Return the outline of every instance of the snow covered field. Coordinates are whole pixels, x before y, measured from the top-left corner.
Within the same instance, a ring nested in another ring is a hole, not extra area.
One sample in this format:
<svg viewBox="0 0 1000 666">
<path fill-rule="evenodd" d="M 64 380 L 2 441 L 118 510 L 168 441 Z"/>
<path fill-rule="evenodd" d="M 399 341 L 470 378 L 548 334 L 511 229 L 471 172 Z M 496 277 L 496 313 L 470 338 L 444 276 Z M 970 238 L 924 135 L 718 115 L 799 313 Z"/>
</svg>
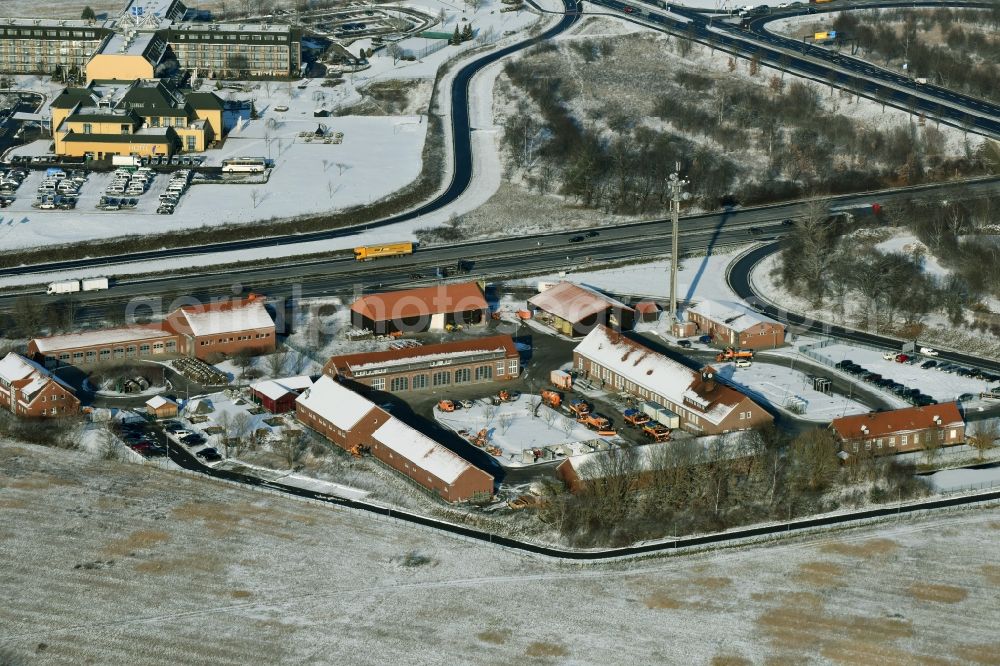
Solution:
<svg viewBox="0 0 1000 666">
<path fill-rule="evenodd" d="M 852 360 L 868 370 L 912 388 L 917 388 L 940 402 L 956 400 L 963 393 L 972 393 L 978 397 L 979 392 L 987 390 L 989 385 L 982 381 L 943 372 L 934 368 L 922 369 L 919 364 L 928 359 L 919 356 L 916 364 L 900 363 L 883 359 L 880 351 L 843 344 L 834 344 L 814 351 L 836 362 L 846 359 Z"/>
<path fill-rule="evenodd" d="M 1000 573 L 995 559 L 1000 513 L 996 508 L 943 513 L 752 547 L 628 563 L 570 566 L 432 533 L 382 519 L 181 474 L 93 459 L 80 453 L 0 443 L 0 555 L 6 566 L 0 581 L 0 642 L 14 663 L 191 665 L 341 663 L 535 663 L 539 664 L 918 663 L 932 660 L 984 664 L 995 662 Z"/>
<path fill-rule="evenodd" d="M 988 489 L 1000 485 L 1000 465 L 980 469 L 953 469 L 936 472 L 927 476 L 936 491 L 940 492 L 961 491 L 975 489 Z"/>
<path fill-rule="evenodd" d="M 517 281 L 517 283 L 535 286 L 540 282 L 554 282 L 565 280 L 586 285 L 596 289 L 617 294 L 669 298 L 670 260 L 652 262 L 631 264 L 604 269 L 566 271 L 565 275 L 548 274 Z M 707 256 L 682 258 L 678 275 L 678 298 L 682 301 L 705 299 L 729 301 L 735 297 L 725 281 L 726 268 L 745 247 L 727 247 Z"/>
<path fill-rule="evenodd" d="M 503 452 L 495 456 L 502 465 L 516 467 L 527 463 L 522 458 L 522 452 L 526 449 L 543 449 L 550 446 L 567 446 L 575 454 L 588 453 L 594 450 L 591 446 L 579 443 L 598 441 L 609 443 L 616 441 L 617 437 L 603 437 L 559 411 L 543 405 L 538 408 L 538 416 L 532 415 L 538 400 L 523 394 L 518 400 L 494 406 L 482 400 L 476 400 L 471 408 L 445 413 L 435 408 L 434 413 L 436 420 L 453 431 L 466 431 L 473 437 L 483 428 L 487 428 L 487 444 L 498 448 Z"/>
<path fill-rule="evenodd" d="M 748 368 L 738 368 L 732 363 L 712 364 L 718 369 L 720 375 L 754 398 L 778 407 L 787 408 L 794 404 L 802 405 L 803 410 L 802 417 L 817 421 L 828 421 L 844 415 L 866 413 L 871 410 L 864 405 L 839 394 L 828 395 L 813 389 L 805 373 L 784 366 L 756 361 Z"/>
</svg>

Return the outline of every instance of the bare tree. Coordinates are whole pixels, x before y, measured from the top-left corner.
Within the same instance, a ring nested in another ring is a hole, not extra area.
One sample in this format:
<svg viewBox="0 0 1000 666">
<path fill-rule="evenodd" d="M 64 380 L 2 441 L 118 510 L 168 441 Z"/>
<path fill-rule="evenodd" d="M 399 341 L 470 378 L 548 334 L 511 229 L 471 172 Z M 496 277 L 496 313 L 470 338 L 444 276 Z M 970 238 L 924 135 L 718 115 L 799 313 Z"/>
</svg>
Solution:
<svg viewBox="0 0 1000 666">
<path fill-rule="evenodd" d="M 277 377 L 281 376 L 287 363 L 289 356 L 288 349 L 282 348 L 277 350 L 268 357 L 267 361 L 269 370 L 272 377 Z"/>
<path fill-rule="evenodd" d="M 342 176 L 344 172 L 348 167 L 348 165 L 344 163 L 340 162 L 339 162 L 334 165 L 338 168 L 338 175 Z"/>
<path fill-rule="evenodd" d="M 275 451 L 279 454 L 289 467 L 294 467 L 296 463 L 300 460 L 307 448 L 307 444 L 302 431 L 298 430 L 287 429 L 283 431 L 281 439 L 275 445 Z"/>
<path fill-rule="evenodd" d="M 261 190 L 257 188 L 253 188 L 250 192 L 251 201 L 254 209 L 255 209 L 262 200 L 263 194 Z"/>
<path fill-rule="evenodd" d="M 244 378 L 249 368 L 254 365 L 254 355 L 252 351 L 248 349 L 241 349 L 233 355 L 232 359 L 241 372 L 240 378 Z"/>
<path fill-rule="evenodd" d="M 992 419 L 977 422 L 974 427 L 972 434 L 967 436 L 967 443 L 978 451 L 978 456 L 981 461 L 984 458 L 986 451 L 994 447 L 996 441 L 1000 436 L 1000 432 L 996 419 Z"/>
</svg>

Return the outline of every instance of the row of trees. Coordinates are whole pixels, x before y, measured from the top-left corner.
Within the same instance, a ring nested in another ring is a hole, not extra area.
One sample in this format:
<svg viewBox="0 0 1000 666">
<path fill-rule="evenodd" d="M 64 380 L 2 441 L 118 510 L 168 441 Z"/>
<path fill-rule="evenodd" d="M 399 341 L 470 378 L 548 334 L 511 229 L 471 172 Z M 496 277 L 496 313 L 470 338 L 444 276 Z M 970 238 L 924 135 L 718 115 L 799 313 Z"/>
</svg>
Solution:
<svg viewBox="0 0 1000 666">
<path fill-rule="evenodd" d="M 593 87 L 606 72 L 569 77 L 564 60 L 582 58 L 585 62 L 614 52 L 607 40 L 562 48 L 548 44 L 533 49 L 528 57 L 508 64 L 504 72 L 512 84 L 527 94 L 504 122 L 503 141 L 510 171 L 521 175 L 529 186 L 543 193 L 554 191 L 574 198 L 583 205 L 628 214 L 662 211 L 666 198 L 664 180 L 680 160 L 700 205 L 710 209 L 733 199 L 749 205 L 820 192 L 833 194 L 991 171 L 990 144 L 959 157 L 948 158 L 944 134 L 933 126 L 905 125 L 885 130 L 865 127 L 846 117 L 824 110 L 820 91 L 814 84 L 771 76 L 763 86 L 735 78 L 718 79 L 680 68 L 658 82 L 659 94 L 647 96 L 648 113 L 662 120 L 667 130 L 641 120 L 644 108 L 611 100 L 596 108 L 580 97 L 583 87 Z M 744 152 L 743 166 L 731 156 Z"/>
<path fill-rule="evenodd" d="M 927 494 L 923 483 L 914 479 L 912 466 L 891 459 L 861 458 L 854 465 L 841 466 L 836 455 L 837 445 L 830 431 L 823 429 L 810 430 L 792 438 L 772 428 L 740 434 L 734 441 L 707 449 L 695 440 L 680 441 L 645 452 L 647 447 L 617 450 L 588 463 L 595 479 L 577 494 L 566 493 L 555 482 L 539 517 L 557 528 L 573 545 L 624 544 L 639 540 L 728 528 L 760 521 L 786 519 L 887 498 L 907 498 Z"/>
</svg>

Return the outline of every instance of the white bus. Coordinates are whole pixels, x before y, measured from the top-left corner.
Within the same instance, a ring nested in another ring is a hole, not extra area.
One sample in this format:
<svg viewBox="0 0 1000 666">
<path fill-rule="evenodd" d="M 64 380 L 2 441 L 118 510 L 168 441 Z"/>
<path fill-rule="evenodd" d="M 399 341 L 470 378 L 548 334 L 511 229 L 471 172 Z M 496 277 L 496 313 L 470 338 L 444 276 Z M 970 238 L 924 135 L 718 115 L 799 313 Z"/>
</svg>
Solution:
<svg viewBox="0 0 1000 666">
<path fill-rule="evenodd" d="M 243 157 L 227 159 L 222 161 L 222 172 L 227 173 L 263 173 L 266 166 L 265 158 Z"/>
</svg>

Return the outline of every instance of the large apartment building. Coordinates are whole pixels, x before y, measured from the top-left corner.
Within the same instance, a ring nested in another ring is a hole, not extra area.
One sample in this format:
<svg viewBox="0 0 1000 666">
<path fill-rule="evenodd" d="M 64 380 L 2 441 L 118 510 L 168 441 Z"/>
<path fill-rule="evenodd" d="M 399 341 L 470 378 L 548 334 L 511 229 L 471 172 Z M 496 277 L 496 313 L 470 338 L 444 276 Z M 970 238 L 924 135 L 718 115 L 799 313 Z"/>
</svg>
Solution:
<svg viewBox="0 0 1000 666">
<path fill-rule="evenodd" d="M 37 73 L 52 74 L 57 71 L 65 75 L 82 73 L 90 59 L 113 33 L 109 22 L 93 22 L 81 20 L 59 20 L 16 18 L 0 18 L 0 71 L 11 73 Z"/>
<path fill-rule="evenodd" d="M 160 74 L 160 69 L 171 57 L 176 58 L 178 68 L 196 70 L 201 76 L 224 77 L 279 77 L 297 75 L 301 66 L 301 32 L 287 24 L 253 23 L 197 23 L 184 21 L 189 9 L 179 0 L 130 0 L 119 16 L 101 21 L 13 18 L 0 19 L 0 71 L 15 73 L 60 73 L 86 76 L 87 83 L 151 78 Z"/>
</svg>

